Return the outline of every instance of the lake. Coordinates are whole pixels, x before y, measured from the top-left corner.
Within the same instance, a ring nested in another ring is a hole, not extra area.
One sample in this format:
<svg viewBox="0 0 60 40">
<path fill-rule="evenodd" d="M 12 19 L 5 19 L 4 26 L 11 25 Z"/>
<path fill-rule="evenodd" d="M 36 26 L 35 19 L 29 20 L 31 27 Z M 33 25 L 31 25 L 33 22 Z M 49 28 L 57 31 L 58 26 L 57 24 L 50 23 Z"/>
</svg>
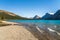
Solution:
<svg viewBox="0 0 60 40">
<path fill-rule="evenodd" d="M 7 21 L 14 22 L 21 23 L 30 24 L 34 24 L 38 26 L 39 26 L 39 27 L 44 29 L 45 28 L 50 28 L 60 32 L 60 20 L 9 20 Z"/>
</svg>

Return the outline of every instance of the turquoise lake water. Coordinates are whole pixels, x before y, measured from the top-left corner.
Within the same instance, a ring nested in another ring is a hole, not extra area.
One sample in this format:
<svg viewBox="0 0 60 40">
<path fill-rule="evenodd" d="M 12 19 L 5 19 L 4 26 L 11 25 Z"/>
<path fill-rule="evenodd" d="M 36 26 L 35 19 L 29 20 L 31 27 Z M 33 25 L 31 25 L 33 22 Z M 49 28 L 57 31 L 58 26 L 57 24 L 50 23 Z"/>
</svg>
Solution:
<svg viewBox="0 0 60 40">
<path fill-rule="evenodd" d="M 59 30 L 60 30 L 60 20 L 10 20 L 8 21 L 20 23 L 30 24 L 34 24 L 42 28 L 49 27 L 52 29 Z"/>
<path fill-rule="evenodd" d="M 42 24 L 52 24 L 59 25 L 60 24 L 60 20 L 10 20 L 8 21 L 14 22 L 23 23 L 27 23 L 38 24 L 38 23 L 40 24 L 44 23 Z"/>
</svg>

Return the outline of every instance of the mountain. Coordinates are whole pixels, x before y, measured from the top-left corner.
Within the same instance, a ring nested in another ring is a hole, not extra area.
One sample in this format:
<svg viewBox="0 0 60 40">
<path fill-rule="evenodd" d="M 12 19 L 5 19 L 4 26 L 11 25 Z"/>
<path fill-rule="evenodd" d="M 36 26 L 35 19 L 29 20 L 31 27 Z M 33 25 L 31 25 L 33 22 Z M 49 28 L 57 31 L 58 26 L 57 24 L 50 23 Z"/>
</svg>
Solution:
<svg viewBox="0 0 60 40">
<path fill-rule="evenodd" d="M 10 12 L 2 10 L 0 10 L 0 19 L 3 20 L 15 19 L 27 19 L 29 18 L 22 17 Z"/>
<path fill-rule="evenodd" d="M 41 18 L 37 15 L 36 15 L 32 18 L 35 19 L 39 19 Z"/>
<path fill-rule="evenodd" d="M 46 19 L 44 20 L 48 19 L 51 19 L 52 15 L 48 13 L 47 13 L 40 19 Z"/>
<path fill-rule="evenodd" d="M 60 10 L 59 10 L 55 13 L 53 14 L 55 15 L 52 15 L 48 13 L 47 13 L 40 19 L 47 20 L 60 20 Z"/>
<path fill-rule="evenodd" d="M 58 10 L 53 16 L 54 20 L 60 20 L 60 10 Z"/>
</svg>

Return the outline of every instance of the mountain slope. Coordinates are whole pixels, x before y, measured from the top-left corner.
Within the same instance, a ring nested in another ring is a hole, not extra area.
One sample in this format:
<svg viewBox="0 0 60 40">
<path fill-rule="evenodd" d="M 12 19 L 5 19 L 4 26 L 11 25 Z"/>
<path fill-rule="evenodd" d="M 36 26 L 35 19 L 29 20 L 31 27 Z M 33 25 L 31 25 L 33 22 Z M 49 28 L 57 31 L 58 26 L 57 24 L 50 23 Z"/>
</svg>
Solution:
<svg viewBox="0 0 60 40">
<path fill-rule="evenodd" d="M 51 19 L 52 15 L 48 13 L 47 13 L 40 19 Z"/>
<path fill-rule="evenodd" d="M 53 16 L 54 19 L 56 20 L 60 20 L 60 10 L 58 10 Z"/>
<path fill-rule="evenodd" d="M 13 19 L 28 19 L 17 15 L 13 13 L 2 10 L 0 10 L 0 19 L 2 20 Z"/>
</svg>

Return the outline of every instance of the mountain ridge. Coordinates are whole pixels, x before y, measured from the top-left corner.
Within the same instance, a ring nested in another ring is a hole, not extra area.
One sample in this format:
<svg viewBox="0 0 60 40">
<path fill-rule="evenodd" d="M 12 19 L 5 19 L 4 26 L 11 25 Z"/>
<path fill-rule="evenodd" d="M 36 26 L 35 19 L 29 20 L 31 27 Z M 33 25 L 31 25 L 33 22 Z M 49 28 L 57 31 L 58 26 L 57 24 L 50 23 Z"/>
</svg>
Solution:
<svg viewBox="0 0 60 40">
<path fill-rule="evenodd" d="M 41 18 L 42 20 L 60 20 L 60 10 L 57 10 L 57 12 L 56 13 L 54 13 L 54 15 L 52 15 L 48 13 L 48 14 L 46 14 Z M 48 15 L 49 14 L 49 15 Z"/>
</svg>

